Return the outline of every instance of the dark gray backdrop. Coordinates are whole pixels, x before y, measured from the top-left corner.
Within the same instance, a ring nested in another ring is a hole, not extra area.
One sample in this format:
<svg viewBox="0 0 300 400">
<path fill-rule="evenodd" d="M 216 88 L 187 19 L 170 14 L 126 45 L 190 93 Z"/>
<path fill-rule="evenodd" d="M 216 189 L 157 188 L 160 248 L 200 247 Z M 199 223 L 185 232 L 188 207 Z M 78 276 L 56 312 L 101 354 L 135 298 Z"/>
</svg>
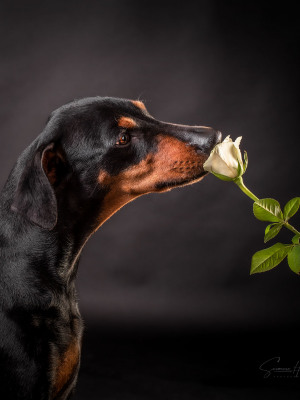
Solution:
<svg viewBox="0 0 300 400">
<path fill-rule="evenodd" d="M 18 155 L 41 131 L 50 112 L 64 103 L 76 98 L 98 95 L 144 100 L 151 114 L 159 119 L 176 123 L 210 125 L 233 137 L 243 135 L 242 148 L 249 152 L 249 168 L 244 181 L 260 197 L 274 197 L 284 204 L 291 198 L 299 195 L 299 61 L 299 29 L 296 8 L 287 2 L 283 8 L 267 2 L 209 1 L 66 1 L 0 1 L 0 117 L 1 135 L 0 158 L 0 183 L 1 187 Z M 286 263 L 269 273 L 249 277 L 251 255 L 263 246 L 263 224 L 251 216 L 252 202 L 233 185 L 208 176 L 203 182 L 161 195 L 147 195 L 128 205 L 110 219 L 90 240 L 83 252 L 78 279 L 80 307 L 85 319 L 99 321 L 104 325 L 168 327 L 172 326 L 228 329 L 271 328 L 277 326 L 290 328 L 299 322 L 300 278 L 291 272 Z M 289 240 L 290 234 L 283 234 L 281 240 Z"/>
</svg>

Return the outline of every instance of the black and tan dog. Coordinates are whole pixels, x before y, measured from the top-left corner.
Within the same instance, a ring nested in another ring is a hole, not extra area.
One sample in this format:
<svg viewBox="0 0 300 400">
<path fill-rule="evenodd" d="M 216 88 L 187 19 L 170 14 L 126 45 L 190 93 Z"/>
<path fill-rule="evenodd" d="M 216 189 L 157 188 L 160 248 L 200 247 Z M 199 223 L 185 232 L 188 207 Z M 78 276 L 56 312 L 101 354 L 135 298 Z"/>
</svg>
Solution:
<svg viewBox="0 0 300 400">
<path fill-rule="evenodd" d="M 221 134 L 208 127 L 178 125 L 161 122 L 150 116 L 142 102 L 120 99 L 95 97 L 73 102 L 64 106 L 53 112 L 44 130 L 19 158 L 1 194 L 0 207 L 0 399 L 31 400 L 68 399 L 74 390 L 79 367 L 82 330 L 82 323 L 77 304 L 75 282 L 79 256 L 87 240 L 110 216 L 127 203 L 144 194 L 152 192 L 164 192 L 172 188 L 199 181 L 204 176 L 203 163 L 216 143 L 220 140 Z"/>
</svg>

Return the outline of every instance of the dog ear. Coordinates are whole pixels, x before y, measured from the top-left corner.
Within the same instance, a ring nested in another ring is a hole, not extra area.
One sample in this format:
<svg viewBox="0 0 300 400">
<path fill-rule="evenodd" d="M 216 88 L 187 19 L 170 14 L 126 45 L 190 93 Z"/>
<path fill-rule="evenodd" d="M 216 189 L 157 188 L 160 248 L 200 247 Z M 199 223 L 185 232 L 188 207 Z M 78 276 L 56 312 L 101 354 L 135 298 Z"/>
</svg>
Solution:
<svg viewBox="0 0 300 400">
<path fill-rule="evenodd" d="M 64 158 L 61 152 L 56 148 L 53 142 L 46 147 L 35 154 L 29 165 L 26 166 L 20 178 L 13 203 L 11 209 L 19 213 L 35 224 L 45 229 L 50 230 L 54 228 L 57 222 L 57 202 L 54 188 L 59 185 L 61 167 L 64 162 Z"/>
</svg>

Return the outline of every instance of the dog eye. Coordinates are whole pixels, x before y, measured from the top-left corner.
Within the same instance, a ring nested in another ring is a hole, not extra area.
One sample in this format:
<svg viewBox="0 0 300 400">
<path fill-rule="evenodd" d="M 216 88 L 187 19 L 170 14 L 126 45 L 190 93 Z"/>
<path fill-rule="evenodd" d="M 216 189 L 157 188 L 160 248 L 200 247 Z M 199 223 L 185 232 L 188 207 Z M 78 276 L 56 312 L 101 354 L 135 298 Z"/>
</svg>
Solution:
<svg viewBox="0 0 300 400">
<path fill-rule="evenodd" d="M 130 135 L 127 133 L 122 133 L 122 135 L 121 135 L 116 143 L 117 146 L 123 146 L 129 143 L 131 138 L 130 139 Z"/>
</svg>

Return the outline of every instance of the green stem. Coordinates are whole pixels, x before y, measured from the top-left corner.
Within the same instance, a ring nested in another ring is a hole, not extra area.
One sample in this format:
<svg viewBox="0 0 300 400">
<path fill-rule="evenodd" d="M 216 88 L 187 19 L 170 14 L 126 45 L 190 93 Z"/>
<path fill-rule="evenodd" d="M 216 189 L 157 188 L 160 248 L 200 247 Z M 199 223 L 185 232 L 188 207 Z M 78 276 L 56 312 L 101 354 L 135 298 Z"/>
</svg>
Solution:
<svg viewBox="0 0 300 400">
<path fill-rule="evenodd" d="M 286 228 L 293 232 L 294 233 L 298 235 L 300 235 L 300 232 L 298 231 L 291 225 L 287 222 L 284 223 L 284 224 Z"/>
<path fill-rule="evenodd" d="M 241 176 L 239 177 L 233 181 L 233 182 L 237 184 L 238 187 L 249 197 L 254 201 L 258 201 L 260 199 L 254 195 L 244 184 L 242 177 Z"/>
</svg>

